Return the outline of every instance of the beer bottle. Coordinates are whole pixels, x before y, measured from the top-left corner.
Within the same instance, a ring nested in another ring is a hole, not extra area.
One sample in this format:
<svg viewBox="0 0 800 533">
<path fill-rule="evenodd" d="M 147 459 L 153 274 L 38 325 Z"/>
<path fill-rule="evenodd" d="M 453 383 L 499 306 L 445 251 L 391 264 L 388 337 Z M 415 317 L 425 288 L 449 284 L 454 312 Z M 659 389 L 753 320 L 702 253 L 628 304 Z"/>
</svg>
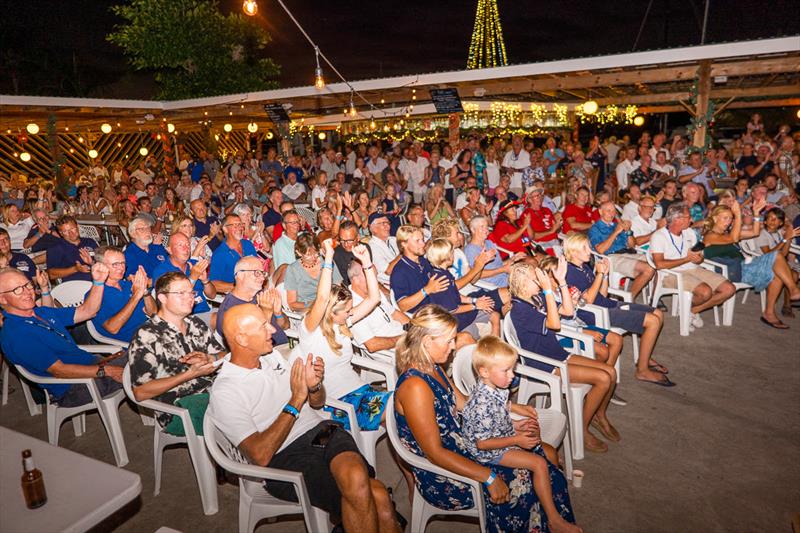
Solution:
<svg viewBox="0 0 800 533">
<path fill-rule="evenodd" d="M 29 509 L 34 509 L 43 506 L 47 501 L 47 499 L 43 477 L 41 471 L 36 468 L 30 450 L 26 449 L 22 453 L 24 472 L 21 479 L 22 490 L 26 504 Z"/>
</svg>

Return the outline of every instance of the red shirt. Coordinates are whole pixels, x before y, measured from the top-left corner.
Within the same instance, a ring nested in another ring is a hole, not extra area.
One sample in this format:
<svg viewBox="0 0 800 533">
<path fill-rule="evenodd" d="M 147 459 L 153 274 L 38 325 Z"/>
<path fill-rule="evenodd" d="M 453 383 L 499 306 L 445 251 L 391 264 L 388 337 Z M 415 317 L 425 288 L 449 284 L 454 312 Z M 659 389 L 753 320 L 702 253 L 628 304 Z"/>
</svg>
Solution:
<svg viewBox="0 0 800 533">
<path fill-rule="evenodd" d="M 586 205 L 581 207 L 574 203 L 567 205 L 563 213 L 563 233 L 568 233 L 574 229 L 569 226 L 569 218 L 575 218 L 575 222 L 592 224 L 592 213 L 593 209 L 591 205 Z M 577 231 L 587 231 L 585 230 L 574 230 Z"/>
<path fill-rule="evenodd" d="M 495 225 L 492 232 L 489 234 L 488 239 L 497 245 L 497 246 L 515 253 L 518 252 L 526 252 L 526 247 L 521 237 L 514 241 L 510 242 L 503 242 L 502 237 L 512 234 L 518 231 L 518 227 L 504 219 L 498 221 Z M 508 255 L 501 252 L 501 258 Z"/>
<path fill-rule="evenodd" d="M 523 213 L 521 217 L 525 217 L 526 214 L 530 215 L 530 225 L 534 232 L 541 233 L 550 230 L 555 227 L 556 223 L 555 218 L 552 213 L 548 208 L 542 206 L 536 211 L 528 207 Z M 553 231 L 533 240 L 540 242 L 545 242 L 557 239 L 558 238 L 557 231 Z"/>
</svg>

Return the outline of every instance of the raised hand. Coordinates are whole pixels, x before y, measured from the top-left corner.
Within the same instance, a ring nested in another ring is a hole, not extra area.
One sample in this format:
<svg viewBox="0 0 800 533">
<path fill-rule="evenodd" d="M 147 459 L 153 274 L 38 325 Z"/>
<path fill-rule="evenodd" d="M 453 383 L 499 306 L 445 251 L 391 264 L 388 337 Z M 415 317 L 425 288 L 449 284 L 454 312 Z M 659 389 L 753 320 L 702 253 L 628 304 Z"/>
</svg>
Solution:
<svg viewBox="0 0 800 533">
<path fill-rule="evenodd" d="M 84 247 L 79 249 L 79 254 L 80 260 L 83 264 L 87 265 L 91 265 L 94 261 L 92 257 L 88 248 Z"/>
<path fill-rule="evenodd" d="M 305 376 L 308 389 L 315 389 L 324 379 L 324 360 L 320 357 L 315 357 L 309 353 L 305 363 Z"/>
<path fill-rule="evenodd" d="M 290 380 L 291 398 L 290 403 L 299 409 L 306 402 L 308 395 L 308 388 L 306 377 L 306 366 L 302 358 L 298 358 L 294 362 L 291 368 Z"/>
<path fill-rule="evenodd" d="M 109 275 L 109 271 L 108 267 L 104 264 L 100 263 L 94 263 L 91 268 L 91 274 L 93 281 L 105 283 L 105 282 Z"/>
<path fill-rule="evenodd" d="M 35 276 L 36 282 L 42 293 L 43 292 L 48 292 L 50 287 L 49 279 L 47 273 L 43 270 L 37 269 Z"/>
<path fill-rule="evenodd" d="M 428 282 L 425 286 L 425 291 L 430 295 L 445 291 L 449 285 L 447 277 L 440 275 L 435 275 L 430 278 Z"/>
<path fill-rule="evenodd" d="M 371 264 L 369 251 L 366 245 L 360 244 L 354 246 L 352 252 L 356 259 L 363 265 L 367 265 Z"/>
<path fill-rule="evenodd" d="M 494 303 L 492 299 L 488 296 L 482 296 L 478 298 L 477 297 L 475 307 L 480 310 L 487 312 L 492 312 L 494 309 Z"/>
<path fill-rule="evenodd" d="M 556 280 L 561 284 L 566 284 L 567 262 L 564 256 L 559 256 L 557 266 L 553 273 Z"/>
<path fill-rule="evenodd" d="M 147 293 L 148 279 L 145 271 L 140 264 L 134 276 L 132 283 L 132 292 L 133 296 L 137 299 L 141 299 Z"/>
<path fill-rule="evenodd" d="M 208 275 L 207 270 L 210 262 L 207 258 L 203 258 L 195 264 L 190 268 L 190 278 L 196 280 L 207 281 Z"/>
<path fill-rule="evenodd" d="M 552 286 L 551 281 L 549 275 L 544 272 L 540 267 L 536 267 L 534 273 L 534 277 L 536 282 L 542 290 L 551 290 Z"/>
<path fill-rule="evenodd" d="M 325 258 L 329 260 L 333 257 L 334 248 L 332 239 L 328 238 L 322 242 L 322 247 L 324 254 Z"/>
</svg>

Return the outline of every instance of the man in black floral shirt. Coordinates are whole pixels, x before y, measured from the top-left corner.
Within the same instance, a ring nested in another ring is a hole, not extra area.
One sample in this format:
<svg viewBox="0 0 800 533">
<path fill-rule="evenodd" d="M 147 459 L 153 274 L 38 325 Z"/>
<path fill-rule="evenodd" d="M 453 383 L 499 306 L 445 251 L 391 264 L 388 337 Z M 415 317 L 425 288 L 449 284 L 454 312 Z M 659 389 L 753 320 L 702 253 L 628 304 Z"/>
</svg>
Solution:
<svg viewBox="0 0 800 533">
<path fill-rule="evenodd" d="M 128 354 L 134 395 L 140 401 L 152 398 L 170 404 L 192 396 L 198 400 L 186 406 L 195 420 L 202 421 L 202 413 L 193 411 L 193 406 L 203 412 L 208 399 L 197 396 L 206 391 L 212 382 L 211 374 L 216 370 L 214 363 L 223 350 L 207 325 L 201 319 L 190 315 L 196 299 L 192 282 L 181 272 L 169 272 L 158 279 L 155 286 L 158 312 L 140 327 L 131 341 Z M 182 426 L 170 414 L 159 413 L 157 419 L 170 432 L 176 431 L 181 435 Z M 202 422 L 194 428 L 202 433 Z"/>
</svg>

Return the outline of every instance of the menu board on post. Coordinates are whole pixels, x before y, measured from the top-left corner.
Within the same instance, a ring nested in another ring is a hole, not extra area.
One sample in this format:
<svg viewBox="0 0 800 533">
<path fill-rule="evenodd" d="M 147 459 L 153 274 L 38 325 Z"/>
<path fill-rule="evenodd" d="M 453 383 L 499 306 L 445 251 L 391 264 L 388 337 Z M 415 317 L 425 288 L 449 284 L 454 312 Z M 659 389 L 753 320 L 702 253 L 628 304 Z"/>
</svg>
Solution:
<svg viewBox="0 0 800 533">
<path fill-rule="evenodd" d="M 289 122 L 290 119 L 286 110 L 282 104 L 265 104 L 263 107 L 269 118 L 275 125 L 285 122 Z"/>
<path fill-rule="evenodd" d="M 431 89 L 430 94 L 437 113 L 443 114 L 460 113 L 464 112 L 458 91 L 456 88 L 446 88 L 444 89 Z"/>
</svg>

